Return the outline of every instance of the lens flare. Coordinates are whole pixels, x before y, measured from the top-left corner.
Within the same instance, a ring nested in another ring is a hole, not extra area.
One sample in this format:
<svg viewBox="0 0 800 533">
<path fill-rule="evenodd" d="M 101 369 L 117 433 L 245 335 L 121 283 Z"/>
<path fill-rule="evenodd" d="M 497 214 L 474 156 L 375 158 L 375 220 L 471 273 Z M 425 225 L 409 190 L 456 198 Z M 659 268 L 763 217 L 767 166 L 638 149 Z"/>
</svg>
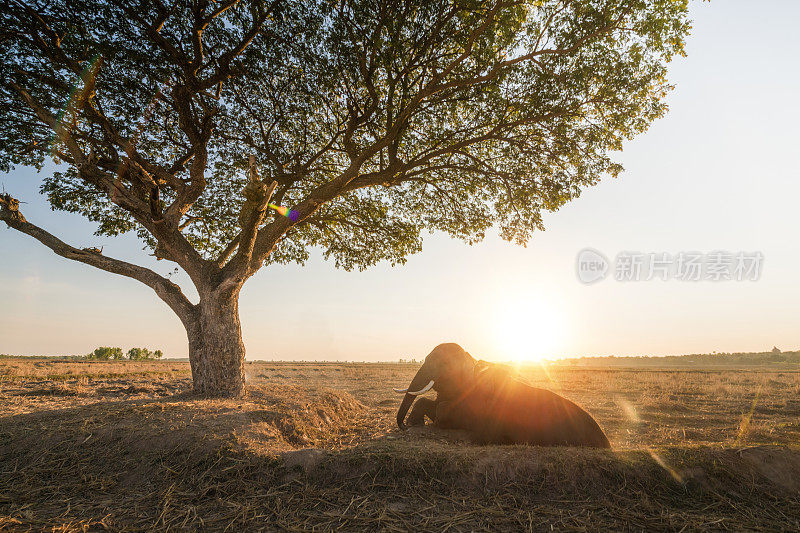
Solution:
<svg viewBox="0 0 800 533">
<path fill-rule="evenodd" d="M 58 113 L 53 137 L 51 138 L 50 149 L 54 155 L 58 148 L 59 141 L 63 141 L 72 129 L 76 126 L 79 114 L 94 89 L 95 81 L 103 57 L 98 54 L 91 60 L 81 73 L 75 83 L 70 90 L 70 94 L 64 106 Z"/>
<path fill-rule="evenodd" d="M 288 218 L 294 222 L 298 221 L 299 214 L 297 211 L 270 203 L 268 206 L 276 211 L 280 215 Z"/>
<path fill-rule="evenodd" d="M 670 474 L 673 479 L 679 483 L 683 483 L 683 477 L 678 471 L 673 468 L 653 449 L 647 446 L 645 449 L 657 464 Z"/>
<path fill-rule="evenodd" d="M 552 384 L 556 391 L 562 391 L 563 389 L 559 381 L 551 374 L 549 370 L 547 361 L 541 360 L 537 362 L 547 380 Z"/>
<path fill-rule="evenodd" d="M 625 414 L 630 421 L 638 424 L 642 421 L 638 413 L 635 408 L 630 402 L 623 398 L 617 396 L 616 402 L 622 409 Z"/>
<path fill-rule="evenodd" d="M 748 413 L 743 415 L 742 419 L 739 426 L 739 431 L 737 437 L 734 442 L 734 446 L 739 446 L 745 441 L 748 433 L 752 417 L 761 393 L 763 386 L 763 381 L 757 389 L 753 402 Z"/>
</svg>

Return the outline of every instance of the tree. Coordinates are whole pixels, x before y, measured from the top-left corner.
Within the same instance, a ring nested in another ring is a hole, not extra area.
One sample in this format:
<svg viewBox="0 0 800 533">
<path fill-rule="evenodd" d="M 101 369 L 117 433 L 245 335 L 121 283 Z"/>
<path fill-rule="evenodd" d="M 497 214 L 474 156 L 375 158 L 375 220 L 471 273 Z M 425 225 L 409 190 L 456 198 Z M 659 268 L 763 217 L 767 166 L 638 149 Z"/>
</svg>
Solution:
<svg viewBox="0 0 800 533">
<path fill-rule="evenodd" d="M 123 359 L 123 352 L 121 348 L 117 347 L 99 347 L 91 353 L 87 355 L 87 359 L 92 360 L 119 360 Z"/>
<path fill-rule="evenodd" d="M 137 361 L 160 360 L 164 353 L 160 350 L 156 350 L 155 352 L 151 352 L 148 348 L 139 348 L 135 347 L 130 349 L 127 353 L 128 360 Z"/>
<path fill-rule="evenodd" d="M 34 237 L 61 256 L 142 281 L 176 312 L 186 329 L 195 391 L 206 394 L 238 394 L 244 385 L 243 354 L 237 297 L 244 283 L 266 263 L 304 262 L 315 247 L 342 269 L 364 268 L 382 260 L 397 264 L 421 249 L 421 230 L 439 230 L 472 244 L 494 224 L 504 238 L 523 244 L 542 226 L 542 212 L 556 210 L 605 175 L 617 175 L 621 169 L 610 154 L 666 111 L 666 63 L 682 50 L 689 27 L 686 0 L 486 1 L 468 0 L 343 0 L 339 2 L 235 0 L 176 2 L 168 6 L 160 0 L 13 0 L 0 12 L 0 163 L 6 172 L 18 165 L 60 164 L 41 186 L 53 208 L 78 213 L 97 223 L 100 236 L 135 231 L 157 258 L 174 262 L 188 274 L 200 297 L 193 304 L 175 283 L 151 270 L 66 243 L 24 218 L 16 198 L 0 198 L 0 216 L 10 227 Z"/>
<path fill-rule="evenodd" d="M 138 348 L 134 347 L 127 352 L 127 356 L 129 360 L 135 361 L 147 359 L 147 355 L 148 351 L 146 348 Z"/>
</svg>

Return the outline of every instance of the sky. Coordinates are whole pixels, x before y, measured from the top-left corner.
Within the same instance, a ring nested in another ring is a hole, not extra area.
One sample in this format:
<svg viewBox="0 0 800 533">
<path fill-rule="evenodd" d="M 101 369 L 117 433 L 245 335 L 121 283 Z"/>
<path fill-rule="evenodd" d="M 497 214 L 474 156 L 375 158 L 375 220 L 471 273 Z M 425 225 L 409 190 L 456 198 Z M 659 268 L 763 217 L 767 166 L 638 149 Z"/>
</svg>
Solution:
<svg viewBox="0 0 800 533">
<path fill-rule="evenodd" d="M 800 72 L 798 68 L 800 4 L 789 0 L 757 2 L 722 0 L 692 4 L 693 29 L 686 56 L 670 64 L 670 81 L 677 86 L 668 98 L 670 112 L 626 146 L 618 158 L 626 170 L 618 179 L 608 178 L 557 212 L 544 215 L 546 231 L 537 233 L 525 248 L 502 241 L 494 233 L 473 247 L 437 233 L 426 238 L 422 252 L 396 268 L 383 263 L 364 272 L 344 272 L 315 254 L 306 265 L 266 266 L 244 286 L 239 304 L 248 359 L 363 361 L 421 360 L 440 342 L 458 342 L 479 359 L 502 361 L 601 355 L 647 355 L 800 349 L 800 249 L 798 209 L 800 194 Z M 189 348 L 181 322 L 151 290 L 138 282 L 58 257 L 33 239 L 1 225 L 0 238 L 0 353 L 23 355 L 84 355 L 100 345 L 162 349 L 167 357 L 187 357 Z M 95 237 L 93 225 L 78 216 L 52 211 L 37 192 L 42 176 L 27 168 L 0 175 L 0 187 L 25 202 L 21 207 L 26 218 L 77 247 L 104 246 L 104 254 L 150 267 L 166 276 L 171 263 L 154 261 L 132 235 L 114 239 Z M 761 258 L 757 279 L 729 280 L 691 280 L 647 278 L 646 265 L 639 281 L 622 280 L 626 256 L 637 262 L 649 253 L 670 254 L 669 259 L 716 251 Z M 588 247 L 601 253 L 609 262 L 606 277 L 588 285 L 578 278 L 577 255 Z M 186 286 L 185 275 L 171 278 Z"/>
</svg>

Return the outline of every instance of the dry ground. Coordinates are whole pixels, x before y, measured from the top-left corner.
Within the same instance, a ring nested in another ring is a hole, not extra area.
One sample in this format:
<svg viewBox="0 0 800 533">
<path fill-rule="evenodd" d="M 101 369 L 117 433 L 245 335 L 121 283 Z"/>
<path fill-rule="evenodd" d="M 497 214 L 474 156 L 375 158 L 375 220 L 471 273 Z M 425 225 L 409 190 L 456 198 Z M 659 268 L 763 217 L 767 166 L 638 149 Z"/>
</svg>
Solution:
<svg viewBox="0 0 800 533">
<path fill-rule="evenodd" d="M 401 434 L 393 424 L 400 398 L 390 388 L 406 385 L 418 366 L 407 364 L 248 363 L 248 394 L 234 401 L 193 398 L 187 362 L 90 362 L 0 359 L 0 529 L 21 530 L 198 530 L 448 530 L 688 530 L 697 529 L 800 530 L 800 375 L 797 371 L 577 369 L 557 366 L 521 368 L 522 377 L 537 386 L 549 387 L 581 404 L 598 419 L 615 448 L 611 451 L 513 446 L 474 446 L 461 434 L 419 427 Z"/>
</svg>

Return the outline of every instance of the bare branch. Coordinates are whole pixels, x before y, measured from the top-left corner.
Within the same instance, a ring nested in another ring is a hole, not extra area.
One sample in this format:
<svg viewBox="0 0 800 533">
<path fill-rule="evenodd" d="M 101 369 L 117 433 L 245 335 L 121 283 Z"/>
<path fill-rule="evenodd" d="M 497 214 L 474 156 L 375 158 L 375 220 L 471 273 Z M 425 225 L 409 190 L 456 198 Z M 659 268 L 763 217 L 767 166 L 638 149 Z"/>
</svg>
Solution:
<svg viewBox="0 0 800 533">
<path fill-rule="evenodd" d="M 187 324 L 192 319 L 194 312 L 194 306 L 183 294 L 179 286 L 165 278 L 146 268 L 105 256 L 95 249 L 79 249 L 65 243 L 45 230 L 27 221 L 19 210 L 19 201 L 7 194 L 2 194 L 0 198 L 0 220 L 4 221 L 9 227 L 33 237 L 62 257 L 87 264 L 102 270 L 135 279 L 152 288 L 161 299 Z"/>
</svg>

